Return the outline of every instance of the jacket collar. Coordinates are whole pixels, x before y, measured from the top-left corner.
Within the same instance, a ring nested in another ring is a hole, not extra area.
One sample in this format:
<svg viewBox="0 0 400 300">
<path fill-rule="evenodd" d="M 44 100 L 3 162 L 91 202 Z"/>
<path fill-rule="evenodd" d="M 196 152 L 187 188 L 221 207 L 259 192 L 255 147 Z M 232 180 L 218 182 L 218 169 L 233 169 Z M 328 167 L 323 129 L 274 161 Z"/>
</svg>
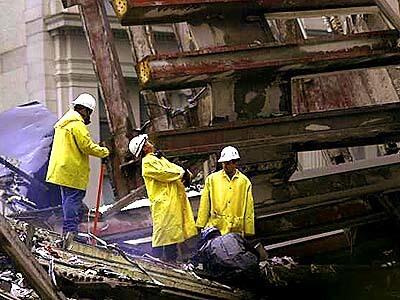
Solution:
<svg viewBox="0 0 400 300">
<path fill-rule="evenodd" d="M 233 174 L 232 178 L 228 178 L 230 177 L 226 174 L 225 170 L 222 170 L 222 173 L 224 177 L 225 175 L 226 179 L 229 179 L 227 180 L 232 181 L 236 178 L 238 178 L 240 173 L 238 169 L 236 169 L 236 171 L 234 175 Z"/>
<path fill-rule="evenodd" d="M 63 127 L 68 124 L 72 122 L 82 122 L 84 123 L 83 117 L 76 111 L 72 109 L 71 109 L 65 113 L 63 117 L 60 118 L 54 126 L 55 128 L 58 127 Z"/>
</svg>

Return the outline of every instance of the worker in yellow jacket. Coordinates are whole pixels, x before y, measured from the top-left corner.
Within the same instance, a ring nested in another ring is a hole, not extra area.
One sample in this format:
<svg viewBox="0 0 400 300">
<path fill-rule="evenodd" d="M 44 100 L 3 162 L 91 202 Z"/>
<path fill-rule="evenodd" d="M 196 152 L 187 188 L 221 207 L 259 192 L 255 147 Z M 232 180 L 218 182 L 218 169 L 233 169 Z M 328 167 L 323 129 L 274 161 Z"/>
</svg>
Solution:
<svg viewBox="0 0 400 300">
<path fill-rule="evenodd" d="M 195 223 L 191 206 L 186 194 L 183 182 L 186 172 L 182 167 L 170 162 L 164 157 L 156 152 L 154 146 L 149 142 L 147 134 L 142 134 L 132 139 L 129 144 L 129 148 L 136 159 L 142 158 L 142 172 L 150 204 L 153 227 L 152 241 L 153 253 L 157 257 L 171 261 L 175 261 L 177 257 L 177 244 L 181 243 L 197 234 Z"/>
<path fill-rule="evenodd" d="M 240 233 L 242 236 L 255 234 L 254 221 L 254 208 L 252 192 L 252 185 L 249 179 L 237 169 L 237 162 L 240 158 L 239 154 L 236 148 L 229 146 L 221 150 L 221 155 L 218 161 L 222 163 L 223 169 L 208 176 L 205 181 L 205 185 L 201 196 L 196 224 L 199 228 L 208 227 L 217 227 L 223 235 L 229 233 Z"/>
<path fill-rule="evenodd" d="M 78 226 L 82 217 L 81 213 L 83 204 L 82 201 L 85 195 L 89 179 L 89 155 L 103 158 L 109 156 L 109 150 L 93 142 L 86 125 L 90 124 L 90 116 L 95 108 L 96 101 L 92 95 L 84 93 L 76 98 L 72 103 L 74 108 L 70 110 L 54 125 L 55 130 L 52 148 L 47 173 L 46 181 L 60 186 L 62 199 L 63 213 L 63 232 L 65 236 L 69 232 L 75 234 L 78 232 Z"/>
</svg>

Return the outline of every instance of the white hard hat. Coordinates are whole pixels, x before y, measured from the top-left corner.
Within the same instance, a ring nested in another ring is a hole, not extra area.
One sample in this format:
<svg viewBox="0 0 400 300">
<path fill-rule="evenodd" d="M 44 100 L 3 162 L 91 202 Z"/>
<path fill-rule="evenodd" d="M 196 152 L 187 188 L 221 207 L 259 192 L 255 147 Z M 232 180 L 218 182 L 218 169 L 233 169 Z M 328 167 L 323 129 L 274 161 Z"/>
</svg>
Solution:
<svg viewBox="0 0 400 300">
<path fill-rule="evenodd" d="M 91 109 L 93 112 L 96 106 L 96 102 L 95 98 L 91 95 L 87 93 L 82 93 L 72 102 L 73 106 L 77 105 L 78 104 L 90 109 Z"/>
<path fill-rule="evenodd" d="M 237 149 L 236 148 L 231 146 L 226 146 L 228 147 L 223 148 L 221 152 L 221 155 L 218 161 L 219 162 L 226 162 L 228 161 L 240 159 L 239 153 Z"/>
<path fill-rule="evenodd" d="M 129 149 L 131 153 L 136 157 L 134 158 L 139 158 L 139 156 L 143 148 L 143 147 L 148 139 L 148 135 L 146 134 L 142 134 L 133 138 L 129 143 Z"/>
</svg>

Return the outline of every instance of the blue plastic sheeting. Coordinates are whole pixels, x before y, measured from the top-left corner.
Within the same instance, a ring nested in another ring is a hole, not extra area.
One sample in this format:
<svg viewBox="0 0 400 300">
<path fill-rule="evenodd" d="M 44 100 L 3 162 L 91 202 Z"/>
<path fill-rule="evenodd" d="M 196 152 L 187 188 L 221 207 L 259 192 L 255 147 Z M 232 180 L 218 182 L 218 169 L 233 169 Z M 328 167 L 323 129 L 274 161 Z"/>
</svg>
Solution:
<svg viewBox="0 0 400 300">
<path fill-rule="evenodd" d="M 0 113 L 0 155 L 26 173 L 36 178 L 48 187 L 48 191 L 45 191 L 36 184 L 25 182 L 24 186 L 21 186 L 20 192 L 36 204 L 38 209 L 60 205 L 61 199 L 59 189 L 56 185 L 45 183 L 45 179 L 54 131 L 53 126 L 57 120 L 56 116 L 40 103 L 34 102 Z M 0 177 L 7 174 L 11 171 L 0 164 Z"/>
</svg>

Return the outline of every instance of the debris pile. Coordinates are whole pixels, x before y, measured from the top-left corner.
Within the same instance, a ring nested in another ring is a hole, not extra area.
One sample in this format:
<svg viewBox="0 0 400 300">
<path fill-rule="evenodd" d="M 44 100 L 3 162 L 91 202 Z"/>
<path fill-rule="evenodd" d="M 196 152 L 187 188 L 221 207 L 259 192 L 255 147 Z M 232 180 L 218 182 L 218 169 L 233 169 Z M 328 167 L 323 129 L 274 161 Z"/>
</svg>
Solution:
<svg viewBox="0 0 400 300">
<path fill-rule="evenodd" d="M 35 300 L 39 300 L 40 298 L 32 288 L 27 284 L 26 280 L 22 274 L 15 269 L 11 260 L 4 254 L 0 252 L 0 298 L 5 299 L 12 299 Z"/>
<path fill-rule="evenodd" d="M 97 245 L 84 244 L 73 241 L 65 249 L 61 248 L 60 237 L 57 233 L 42 229 L 33 230 L 33 234 L 29 234 L 29 227 L 26 223 L 9 220 L 12 228 L 18 235 L 18 239 L 29 245 L 32 254 L 39 263 L 46 271 L 55 289 L 60 290 L 69 297 L 80 298 L 99 299 L 110 298 L 114 299 L 119 298 L 127 299 L 136 296 L 151 299 L 168 299 L 173 295 L 179 299 L 201 298 L 232 299 L 250 299 L 252 294 L 205 279 L 202 279 L 193 272 L 185 271 L 177 264 L 166 263 L 147 255 L 143 257 L 129 255 L 120 250 L 116 245 L 109 245 L 97 238 Z"/>
</svg>

